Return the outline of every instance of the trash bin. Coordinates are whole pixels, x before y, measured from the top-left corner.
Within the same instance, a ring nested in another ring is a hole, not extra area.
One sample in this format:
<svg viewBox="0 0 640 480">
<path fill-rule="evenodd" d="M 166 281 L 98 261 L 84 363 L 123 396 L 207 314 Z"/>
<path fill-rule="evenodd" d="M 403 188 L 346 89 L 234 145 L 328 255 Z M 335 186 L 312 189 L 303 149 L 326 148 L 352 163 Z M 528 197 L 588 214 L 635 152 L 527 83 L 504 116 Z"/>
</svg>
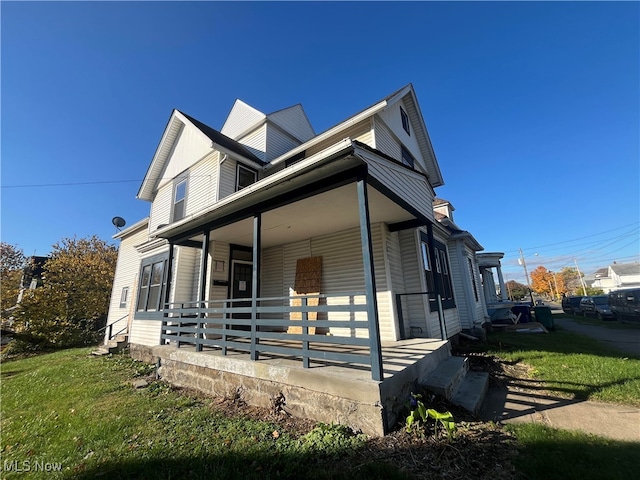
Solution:
<svg viewBox="0 0 640 480">
<path fill-rule="evenodd" d="M 535 306 L 534 311 L 536 321 L 540 323 L 549 330 L 555 330 L 554 322 L 552 313 L 550 307 L 542 306 Z"/>
<path fill-rule="evenodd" d="M 517 323 L 528 323 L 532 321 L 531 314 L 530 305 L 516 305 L 510 309 L 516 316 L 520 313 L 520 317 Z"/>
</svg>

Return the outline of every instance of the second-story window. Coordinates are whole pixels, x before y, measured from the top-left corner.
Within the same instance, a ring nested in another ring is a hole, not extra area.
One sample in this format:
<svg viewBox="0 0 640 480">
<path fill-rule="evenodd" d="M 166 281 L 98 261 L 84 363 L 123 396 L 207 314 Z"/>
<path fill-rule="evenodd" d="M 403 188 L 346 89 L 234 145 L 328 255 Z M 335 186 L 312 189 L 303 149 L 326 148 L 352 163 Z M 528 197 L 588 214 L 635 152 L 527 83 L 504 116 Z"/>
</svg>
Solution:
<svg viewBox="0 0 640 480">
<path fill-rule="evenodd" d="M 237 178 L 236 191 L 240 190 L 256 182 L 257 180 L 257 172 L 238 163 L 237 170 Z"/>
<path fill-rule="evenodd" d="M 410 126 L 409 119 L 407 114 L 402 107 L 400 107 L 400 111 L 403 129 L 405 130 L 408 135 L 410 135 Z"/>
<path fill-rule="evenodd" d="M 173 212 L 172 221 L 177 221 L 185 217 L 185 213 L 187 184 L 187 178 L 179 178 L 176 182 L 174 188 Z"/>
<path fill-rule="evenodd" d="M 402 161 L 403 164 L 408 166 L 412 168 L 414 168 L 415 163 L 415 159 L 414 158 L 411 154 L 406 148 L 402 147 L 401 149 Z"/>
</svg>

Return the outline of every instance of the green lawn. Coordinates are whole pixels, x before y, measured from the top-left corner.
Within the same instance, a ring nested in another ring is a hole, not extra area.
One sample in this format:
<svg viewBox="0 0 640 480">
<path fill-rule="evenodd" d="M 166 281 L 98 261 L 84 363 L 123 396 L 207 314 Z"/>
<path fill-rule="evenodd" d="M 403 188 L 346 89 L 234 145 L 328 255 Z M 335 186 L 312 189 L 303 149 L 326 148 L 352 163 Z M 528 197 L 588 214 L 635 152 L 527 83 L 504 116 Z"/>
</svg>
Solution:
<svg viewBox="0 0 640 480">
<path fill-rule="evenodd" d="M 397 469 L 373 462 L 349 469 L 335 465 L 334 456 L 344 457 L 364 446 L 365 437 L 351 435 L 349 431 L 335 427 L 315 430 L 301 438 L 270 423 L 239 417 L 227 417 L 215 409 L 215 400 L 180 394 L 159 381 L 136 391 L 130 381 L 137 373 L 148 374 L 152 368 L 124 356 L 93 358 L 87 349 L 74 349 L 2 363 L 2 454 L 3 478 L 40 478 L 43 472 L 33 472 L 39 465 L 60 463 L 63 471 L 50 474 L 50 478 L 163 478 L 300 478 L 303 474 L 307 478 L 369 478 L 378 474 L 402 479 Z M 310 477 L 309 465 L 320 465 Z M 30 472 L 17 473 L 16 465 Z M 8 471 L 6 461 L 13 465 L 13 471 Z"/>
<path fill-rule="evenodd" d="M 542 382 L 547 389 L 563 397 L 593 400 L 627 405 L 640 406 L 640 359 L 628 358 L 591 338 L 561 330 L 546 334 L 530 334 L 502 332 L 490 334 L 488 344 L 482 347 L 488 353 L 511 362 L 525 363 L 531 367 L 533 378 Z"/>
</svg>

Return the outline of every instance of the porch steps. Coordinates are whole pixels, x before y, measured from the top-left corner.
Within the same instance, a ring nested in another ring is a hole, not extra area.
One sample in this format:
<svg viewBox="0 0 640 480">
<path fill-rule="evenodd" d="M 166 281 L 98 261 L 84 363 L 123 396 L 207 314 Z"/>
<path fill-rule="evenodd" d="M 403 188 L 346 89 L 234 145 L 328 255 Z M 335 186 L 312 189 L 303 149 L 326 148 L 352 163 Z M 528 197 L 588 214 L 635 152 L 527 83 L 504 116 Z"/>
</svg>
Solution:
<svg viewBox="0 0 640 480">
<path fill-rule="evenodd" d="M 443 396 L 454 404 L 462 407 L 474 414 L 478 413 L 488 389 L 489 377 L 486 372 L 481 372 L 469 371 L 469 363 L 468 358 L 452 356 L 441 362 L 436 369 L 421 382 L 424 386 L 436 394 Z"/>
<path fill-rule="evenodd" d="M 104 344 L 100 346 L 92 352 L 92 355 L 97 356 L 102 356 L 110 354 L 118 353 L 128 346 L 128 335 L 124 334 L 125 335 L 118 335 L 113 339 L 109 340 Z"/>
</svg>

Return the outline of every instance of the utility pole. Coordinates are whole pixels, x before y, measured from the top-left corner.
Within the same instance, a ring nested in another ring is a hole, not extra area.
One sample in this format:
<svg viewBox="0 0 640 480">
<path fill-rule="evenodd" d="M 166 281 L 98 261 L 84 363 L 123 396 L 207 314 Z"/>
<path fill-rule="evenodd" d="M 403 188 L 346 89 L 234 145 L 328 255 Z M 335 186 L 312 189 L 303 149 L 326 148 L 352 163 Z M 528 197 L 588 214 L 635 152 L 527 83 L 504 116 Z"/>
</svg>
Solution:
<svg viewBox="0 0 640 480">
<path fill-rule="evenodd" d="M 534 305 L 534 302 L 529 278 L 526 266 L 526 261 L 525 261 L 522 249 L 521 248 L 519 249 L 520 255 L 519 264 L 523 266 L 526 280 L 529 291 L 530 296 L 532 305 Z"/>
<path fill-rule="evenodd" d="M 556 295 L 556 300 L 558 300 L 560 296 L 560 294 L 558 290 L 556 274 L 556 272 L 553 272 L 554 283 L 555 287 Z"/>
<path fill-rule="evenodd" d="M 576 267 L 579 277 L 583 291 L 583 295 L 587 297 L 586 286 L 582 277 L 582 275 L 577 263 L 577 261 L 574 257 L 574 262 L 576 266 Z"/>
</svg>

